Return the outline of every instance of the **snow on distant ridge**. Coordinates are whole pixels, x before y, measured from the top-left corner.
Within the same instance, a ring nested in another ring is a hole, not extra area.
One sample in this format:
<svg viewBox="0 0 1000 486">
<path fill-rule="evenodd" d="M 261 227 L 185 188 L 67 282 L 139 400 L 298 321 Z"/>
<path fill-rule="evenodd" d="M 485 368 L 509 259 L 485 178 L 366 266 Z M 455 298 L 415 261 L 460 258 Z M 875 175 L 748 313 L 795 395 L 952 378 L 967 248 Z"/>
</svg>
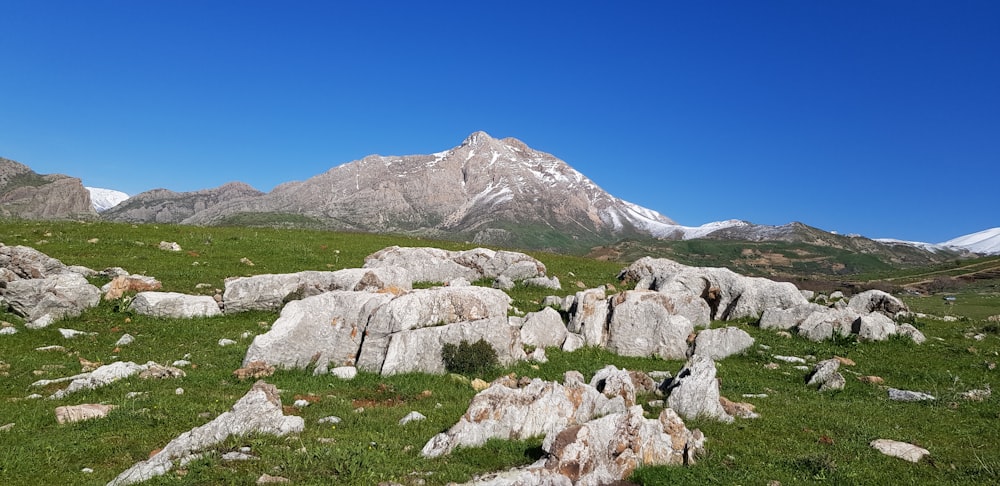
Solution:
<svg viewBox="0 0 1000 486">
<path fill-rule="evenodd" d="M 1000 254 L 1000 227 L 993 228 L 955 238 L 947 241 L 940 244 L 941 246 L 965 249 L 976 253 L 985 254 Z"/>
<path fill-rule="evenodd" d="M 111 208 L 128 199 L 129 195 L 120 191 L 109 189 L 89 187 L 84 187 L 89 191 L 93 208 L 99 213 Z"/>
<path fill-rule="evenodd" d="M 910 241 L 888 238 L 876 238 L 873 240 L 881 243 L 905 245 L 916 247 L 932 252 L 937 252 L 948 248 L 944 244 L 934 244 L 922 242 Z"/>
</svg>

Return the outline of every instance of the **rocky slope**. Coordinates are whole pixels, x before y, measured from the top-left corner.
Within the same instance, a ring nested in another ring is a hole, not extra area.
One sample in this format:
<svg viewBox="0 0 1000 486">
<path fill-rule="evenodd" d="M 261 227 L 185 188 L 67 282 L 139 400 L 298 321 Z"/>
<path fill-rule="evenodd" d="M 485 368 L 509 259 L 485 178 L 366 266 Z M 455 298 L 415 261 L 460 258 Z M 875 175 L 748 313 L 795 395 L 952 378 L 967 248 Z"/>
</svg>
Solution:
<svg viewBox="0 0 1000 486">
<path fill-rule="evenodd" d="M 304 181 L 282 184 L 266 195 L 250 194 L 188 212 L 162 210 L 167 200 L 175 204 L 192 196 L 159 192 L 139 194 L 123 206 L 105 214 L 112 219 L 132 221 L 167 221 L 205 225 L 224 223 L 246 213 L 294 215 L 322 222 L 327 227 L 350 230 L 406 233 L 530 247 L 563 247 L 574 244 L 589 245 L 631 235 L 651 236 L 674 222 L 658 213 L 611 196 L 579 172 L 551 154 L 534 150 L 514 138 L 495 139 L 483 132 L 475 132 L 456 148 L 430 155 L 390 156 L 373 155 L 342 165 Z"/>
<path fill-rule="evenodd" d="M 164 223 L 180 223 L 200 212 L 235 199 L 261 197 L 263 193 L 244 183 L 232 182 L 216 188 L 192 192 L 179 193 L 165 189 L 156 189 L 138 194 L 103 212 L 102 217 L 113 221 L 139 223 L 149 222 Z"/>
<path fill-rule="evenodd" d="M 91 218 L 97 216 L 91 204 L 89 192 L 84 188 L 80 179 L 58 174 L 43 175 L 35 173 L 29 167 L 12 160 L 0 158 L 0 218 L 48 219 Z"/>
</svg>

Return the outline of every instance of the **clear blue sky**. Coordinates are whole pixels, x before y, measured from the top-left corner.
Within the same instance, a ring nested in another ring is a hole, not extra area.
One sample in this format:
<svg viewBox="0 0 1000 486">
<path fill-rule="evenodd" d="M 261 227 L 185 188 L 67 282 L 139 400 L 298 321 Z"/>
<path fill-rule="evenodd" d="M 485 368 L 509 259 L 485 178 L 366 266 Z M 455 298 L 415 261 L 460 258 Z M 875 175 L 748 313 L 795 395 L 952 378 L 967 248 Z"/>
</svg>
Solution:
<svg viewBox="0 0 1000 486">
<path fill-rule="evenodd" d="M 267 192 L 281 182 L 305 179 L 368 154 L 397 155 L 438 152 L 457 145 L 473 131 L 484 130 L 496 137 L 514 137 L 563 159 L 614 195 L 659 211 L 687 226 L 734 218 L 768 225 L 799 221 L 831 231 L 934 242 L 1000 225 L 1000 1 L 840 1 L 488 2 L 180 1 L 11 1 L 0 2 L 0 156 L 20 161 L 40 173 L 63 173 L 82 178 L 85 184 L 136 193 L 158 187 L 187 192 L 239 180 Z"/>
</svg>

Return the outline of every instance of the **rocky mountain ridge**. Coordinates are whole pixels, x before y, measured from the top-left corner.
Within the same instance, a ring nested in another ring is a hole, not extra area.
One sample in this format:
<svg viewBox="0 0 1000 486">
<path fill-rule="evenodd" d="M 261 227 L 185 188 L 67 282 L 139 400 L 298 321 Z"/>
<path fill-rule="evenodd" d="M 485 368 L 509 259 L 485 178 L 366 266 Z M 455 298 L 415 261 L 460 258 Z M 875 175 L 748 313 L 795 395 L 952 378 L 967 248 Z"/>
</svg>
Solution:
<svg viewBox="0 0 1000 486">
<path fill-rule="evenodd" d="M 12 160 L 0 157 L 0 217 L 9 218 L 40 219 L 93 218 L 98 215 L 92 205 L 89 192 L 84 188 L 80 179 L 60 174 L 41 175 L 36 173 L 27 166 Z"/>
</svg>

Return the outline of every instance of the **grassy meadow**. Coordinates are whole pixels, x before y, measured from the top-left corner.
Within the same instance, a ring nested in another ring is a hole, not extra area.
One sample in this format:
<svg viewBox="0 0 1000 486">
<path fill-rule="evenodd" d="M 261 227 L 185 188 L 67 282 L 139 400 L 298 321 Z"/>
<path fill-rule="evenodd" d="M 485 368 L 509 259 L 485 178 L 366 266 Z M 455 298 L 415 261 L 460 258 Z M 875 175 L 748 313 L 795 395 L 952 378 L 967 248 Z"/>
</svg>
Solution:
<svg viewBox="0 0 1000 486">
<path fill-rule="evenodd" d="M 840 339 L 819 343 L 760 330 L 751 322 L 733 323 L 755 336 L 757 344 L 744 354 L 717 362 L 723 396 L 755 404 L 761 418 L 726 424 L 688 419 L 688 428 L 699 428 L 706 434 L 706 453 L 693 467 L 643 467 L 629 480 L 642 485 L 693 484 L 946 484 L 1000 484 L 1000 401 L 994 396 L 978 402 L 961 397 L 970 389 L 1000 388 L 1000 324 L 986 319 L 1000 313 L 1000 295 L 975 287 L 947 306 L 940 297 L 906 297 L 913 310 L 957 319 L 918 318 L 911 320 L 929 339 L 921 346 L 900 338 L 872 344 Z M 0 313 L 0 319 L 14 324 L 20 332 L 0 337 L 0 425 L 15 424 L 0 434 L 0 484 L 104 484 L 181 433 L 207 422 L 229 409 L 253 384 L 233 377 L 253 336 L 266 330 L 279 313 L 257 312 L 194 320 L 155 319 L 131 314 L 115 302 L 103 302 L 97 307 L 41 330 L 27 330 L 16 316 Z M 263 474 L 286 477 L 294 484 L 374 485 L 386 481 L 433 485 L 468 481 L 473 475 L 530 463 L 539 458 L 541 438 L 496 442 L 429 461 L 418 454 L 427 439 L 456 423 L 475 393 L 467 382 L 452 376 L 407 374 L 385 377 L 362 372 L 352 382 L 296 370 L 281 370 L 265 380 L 279 387 L 284 405 L 306 398 L 311 406 L 287 410 L 305 418 L 305 432 L 289 437 L 254 436 L 228 440 L 207 455 L 144 484 L 252 484 Z M 0 221 L 0 243 L 31 246 L 70 265 L 82 265 L 98 270 L 115 266 L 160 279 L 166 291 L 212 295 L 228 277 L 358 267 L 368 254 L 390 245 L 468 249 L 475 245 L 386 236 L 306 230 L 62 222 Z M 80 359 L 108 364 L 118 360 L 167 364 L 183 358 L 191 361 L 184 378 L 160 380 L 125 379 L 98 390 L 78 392 L 60 400 L 24 399 L 33 392 L 48 396 L 56 387 L 36 388 L 31 383 L 80 373 Z M 573 368 L 588 377 L 607 364 L 638 370 L 678 372 L 684 362 L 622 357 L 595 348 L 566 353 L 550 348 L 548 364 L 522 363 L 479 376 L 487 381 L 506 373 L 557 380 Z M 530 251 L 563 283 L 562 295 L 603 284 L 613 284 L 623 264 Z M 845 356 L 857 364 L 840 368 L 847 379 L 845 390 L 821 394 L 804 384 L 805 372 L 772 356 L 792 355 L 814 360 Z M 930 457 L 916 464 L 881 455 L 867 444 L 880 437 L 908 442 L 930 449 Z M 55 406 L 101 402 L 118 406 L 107 418 L 57 425 Z M 519 311 L 536 311 L 549 291 L 517 287 L 511 294 Z M 923 391 L 938 398 L 931 403 L 889 402 L 886 387 Z M 256 460 L 223 462 L 218 454 L 249 447 Z M 64 340 L 56 328 L 70 328 L 96 334 Z M 428 419 L 400 426 L 397 422 L 410 411 L 419 411 Z M 158 250 L 160 240 L 180 243 L 180 253 Z M 114 345 L 124 332 L 135 336 L 135 343 L 119 347 Z M 867 384 L 855 378 L 872 375 L 884 378 L 884 385 Z M 342 422 L 322 425 L 318 419 L 335 414 Z M 65 352 L 35 350 L 47 345 L 63 345 Z M 237 340 L 235 345 L 219 347 L 222 338 Z M 651 418 L 660 410 L 646 406 Z"/>
</svg>

